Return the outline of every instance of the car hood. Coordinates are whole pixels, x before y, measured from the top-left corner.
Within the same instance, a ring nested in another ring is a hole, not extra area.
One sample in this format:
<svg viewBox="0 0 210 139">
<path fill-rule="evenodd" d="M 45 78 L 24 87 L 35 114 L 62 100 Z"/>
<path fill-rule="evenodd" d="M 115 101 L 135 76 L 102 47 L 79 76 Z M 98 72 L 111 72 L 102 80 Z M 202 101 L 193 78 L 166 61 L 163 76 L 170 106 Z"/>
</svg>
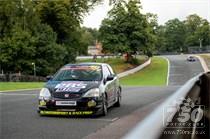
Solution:
<svg viewBox="0 0 210 139">
<path fill-rule="evenodd" d="M 90 89 L 94 88 L 98 88 L 100 84 L 100 82 L 98 81 L 48 81 L 48 83 L 44 86 L 49 89 L 51 93 L 78 93 L 82 94 L 86 92 Z"/>
</svg>

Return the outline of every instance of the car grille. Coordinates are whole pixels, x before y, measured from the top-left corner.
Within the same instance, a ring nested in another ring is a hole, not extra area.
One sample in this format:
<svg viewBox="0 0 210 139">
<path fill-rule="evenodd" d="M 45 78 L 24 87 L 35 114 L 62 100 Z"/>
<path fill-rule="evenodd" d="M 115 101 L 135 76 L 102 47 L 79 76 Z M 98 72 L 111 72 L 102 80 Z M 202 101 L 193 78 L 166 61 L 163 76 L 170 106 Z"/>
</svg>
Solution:
<svg viewBox="0 0 210 139">
<path fill-rule="evenodd" d="M 55 98 L 68 99 L 73 99 L 80 98 L 82 94 L 80 93 L 68 93 L 61 92 L 57 93 L 53 93 L 53 97 Z"/>
</svg>

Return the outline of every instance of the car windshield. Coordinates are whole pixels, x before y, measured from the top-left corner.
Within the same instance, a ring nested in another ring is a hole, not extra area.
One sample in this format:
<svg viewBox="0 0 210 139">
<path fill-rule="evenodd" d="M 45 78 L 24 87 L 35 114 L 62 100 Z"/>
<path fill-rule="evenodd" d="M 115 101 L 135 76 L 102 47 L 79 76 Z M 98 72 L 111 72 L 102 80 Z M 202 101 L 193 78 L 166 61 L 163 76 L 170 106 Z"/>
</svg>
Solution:
<svg viewBox="0 0 210 139">
<path fill-rule="evenodd" d="M 83 65 L 73 65 L 69 66 L 66 66 L 60 69 L 56 74 L 53 79 L 55 81 L 100 81 L 102 77 L 102 73 L 101 66 L 95 65 L 89 65 L 91 66 Z"/>
</svg>

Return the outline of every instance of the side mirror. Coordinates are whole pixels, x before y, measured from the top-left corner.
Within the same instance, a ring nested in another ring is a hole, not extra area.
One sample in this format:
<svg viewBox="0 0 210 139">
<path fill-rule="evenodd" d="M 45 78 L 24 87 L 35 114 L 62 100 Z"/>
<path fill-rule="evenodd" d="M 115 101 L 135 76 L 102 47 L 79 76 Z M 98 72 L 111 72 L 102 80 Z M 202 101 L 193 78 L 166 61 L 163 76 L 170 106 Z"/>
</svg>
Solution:
<svg viewBox="0 0 210 139">
<path fill-rule="evenodd" d="M 50 80 L 54 77 L 53 76 L 49 75 L 51 76 L 47 76 L 46 78 L 48 82 Z"/>
<path fill-rule="evenodd" d="M 106 80 L 106 81 L 110 81 L 114 79 L 115 75 L 109 75 Z"/>
</svg>

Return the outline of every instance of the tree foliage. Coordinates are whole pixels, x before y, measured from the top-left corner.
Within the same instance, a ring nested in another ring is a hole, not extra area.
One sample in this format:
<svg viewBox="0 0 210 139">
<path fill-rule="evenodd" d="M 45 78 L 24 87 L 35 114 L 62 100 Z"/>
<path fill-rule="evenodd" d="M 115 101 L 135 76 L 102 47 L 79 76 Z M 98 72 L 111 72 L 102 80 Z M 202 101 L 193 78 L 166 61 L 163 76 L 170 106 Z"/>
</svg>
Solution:
<svg viewBox="0 0 210 139">
<path fill-rule="evenodd" d="M 184 23 L 182 22 L 178 19 L 174 19 L 172 20 L 168 20 L 170 21 L 166 22 L 165 27 L 165 32 L 164 36 L 166 39 L 166 50 L 169 51 L 178 50 L 176 51 L 181 51 L 183 50 L 185 46 L 184 42 L 185 40 L 185 35 L 186 37 L 185 32 L 186 32 L 185 29 Z"/>
<path fill-rule="evenodd" d="M 165 25 L 158 25 L 157 20 L 157 15 L 151 13 L 143 14 L 141 4 L 138 0 L 110 0 L 110 4 L 114 7 L 108 12 L 108 17 L 103 20 L 99 32 L 97 29 L 85 28 L 80 26 L 83 21 L 84 16 L 96 5 L 105 0 L 42 0 L 38 1 L 34 0 L 9 0 L 0 2 L 0 70 L 4 70 L 5 73 L 9 73 L 20 72 L 28 74 L 33 74 L 33 67 L 32 63 L 36 64 L 37 75 L 41 75 L 44 76 L 53 73 L 61 66 L 68 63 L 74 62 L 77 55 L 83 55 L 87 54 L 87 49 L 88 45 L 94 45 L 97 39 L 103 43 L 103 49 L 105 53 L 122 53 L 135 54 L 138 52 L 142 52 L 150 57 L 155 51 L 172 52 L 186 52 L 190 46 L 195 46 L 199 47 L 199 45 L 205 46 L 210 45 L 210 25 L 208 21 L 195 14 L 189 16 L 183 21 L 176 19 L 169 20 Z"/>
<path fill-rule="evenodd" d="M 154 39 L 152 27 L 148 21 L 146 15 L 142 14 L 141 11 L 141 3 L 137 0 L 131 0 L 127 2 L 125 1 L 121 1 L 117 3 L 109 13 L 109 14 L 108 18 L 104 19 L 100 28 L 100 39 L 103 45 L 103 49 L 107 52 L 118 52 L 123 53 L 128 52 L 126 53 L 134 54 L 138 51 L 142 51 L 148 55 L 151 56 L 152 54 L 151 50 Z"/>
<path fill-rule="evenodd" d="M 74 62 L 76 55 L 81 54 L 85 54 L 87 50 L 87 46 L 89 45 L 88 34 L 85 30 L 80 27 L 84 15 L 88 13 L 94 6 L 101 2 L 101 0 L 64 0 L 54 1 L 44 0 L 40 1 L 22 0 L 9 0 L 7 1 L 1 1 L 0 4 L 0 70 L 4 70 L 5 73 L 9 73 L 20 72 L 28 74 L 33 74 L 33 68 L 32 63 L 36 64 L 37 75 L 41 75 L 44 76 L 55 72 L 62 65 L 67 63 Z"/>
<path fill-rule="evenodd" d="M 203 19 L 199 16 L 195 14 L 191 15 L 187 16 L 186 20 L 182 21 L 181 21 L 177 19 L 173 19 L 166 22 L 164 26 L 159 26 L 157 30 L 158 31 L 157 36 L 158 40 L 159 40 L 156 47 L 161 48 L 160 51 L 167 52 L 188 52 L 189 47 L 195 47 L 199 48 L 201 42 L 201 45 L 205 47 L 210 45 L 210 36 L 209 38 L 210 30 L 210 26 L 209 22 L 205 19 Z"/>
</svg>

